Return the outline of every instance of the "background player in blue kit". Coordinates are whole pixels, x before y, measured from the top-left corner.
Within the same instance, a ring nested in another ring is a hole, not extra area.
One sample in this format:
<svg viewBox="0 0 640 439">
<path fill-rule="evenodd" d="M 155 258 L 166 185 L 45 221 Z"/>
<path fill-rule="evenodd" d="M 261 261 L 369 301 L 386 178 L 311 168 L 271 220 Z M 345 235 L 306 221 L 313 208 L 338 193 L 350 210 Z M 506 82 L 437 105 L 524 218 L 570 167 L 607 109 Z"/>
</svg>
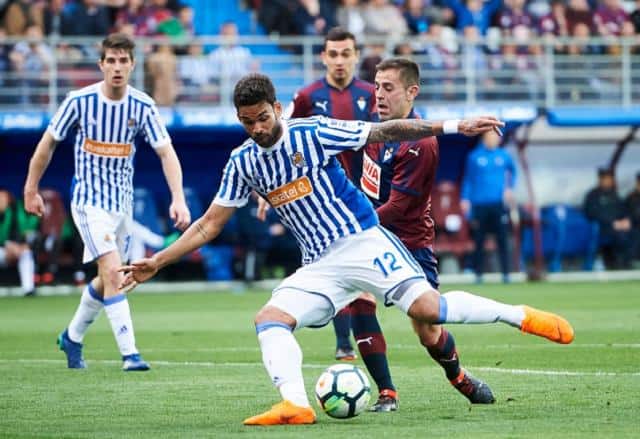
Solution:
<svg viewBox="0 0 640 439">
<path fill-rule="evenodd" d="M 369 291 L 386 304 L 395 305 L 409 316 L 420 334 L 422 326 L 446 323 L 490 323 L 501 321 L 525 332 L 535 334 L 559 343 L 570 343 L 574 338 L 572 326 L 560 316 L 524 306 L 507 305 L 462 291 L 454 291 L 441 295 L 427 281 L 423 270 L 396 236 L 379 225 L 375 211 L 363 193 L 351 183 L 334 156 L 347 149 L 358 150 L 368 143 L 416 140 L 435 135 L 458 132 L 467 136 L 478 135 L 504 124 L 493 117 L 444 122 L 402 119 L 376 123 L 337 120 L 320 117 L 282 121 L 282 106 L 275 98 L 275 90 L 269 78 L 260 74 L 251 74 L 240 80 L 234 89 L 234 103 L 238 118 L 251 138 L 234 150 L 225 168 L 218 193 L 206 212 L 172 245 L 151 257 L 120 268 L 127 273 L 120 288 L 128 289 L 151 278 L 162 268 L 218 236 L 237 208 L 247 203 L 252 190 L 267 198 L 284 224 L 295 236 L 301 249 L 303 266 L 279 285 L 268 302 L 256 315 L 255 323 L 265 368 L 284 400 L 265 412 L 245 420 L 244 425 L 311 424 L 317 418 L 309 403 L 302 374 L 302 352 L 293 334 L 294 329 L 327 324 L 339 310 L 357 298 L 361 291 Z"/>
<path fill-rule="evenodd" d="M 50 161 L 56 146 L 73 129 L 77 130 L 74 147 L 75 169 L 71 191 L 71 208 L 73 219 L 85 245 L 83 263 L 97 261 L 98 274 L 84 289 L 79 306 L 67 328 L 59 335 L 58 346 L 66 353 L 68 368 L 86 368 L 82 353 L 82 341 L 90 325 L 104 308 L 123 359 L 123 371 L 148 370 L 149 366 L 141 357 L 136 346 L 130 310 L 126 294 L 118 288 L 123 276 L 117 270 L 129 257 L 133 204 L 133 165 L 136 148 L 134 140 L 138 132 L 143 134 L 159 156 L 172 199 L 169 212 L 177 228 L 184 229 L 190 224 L 190 214 L 185 202 L 182 186 L 182 170 L 168 134 L 154 102 L 148 95 L 128 85 L 130 75 L 134 68 L 134 41 L 126 34 L 111 34 L 103 41 L 99 66 L 104 75 L 103 81 L 70 93 L 59 108 L 42 137 L 29 164 L 29 170 L 24 189 L 25 208 L 29 213 L 40 215 L 44 213 L 43 199 L 38 193 L 39 183 Z"/>
</svg>

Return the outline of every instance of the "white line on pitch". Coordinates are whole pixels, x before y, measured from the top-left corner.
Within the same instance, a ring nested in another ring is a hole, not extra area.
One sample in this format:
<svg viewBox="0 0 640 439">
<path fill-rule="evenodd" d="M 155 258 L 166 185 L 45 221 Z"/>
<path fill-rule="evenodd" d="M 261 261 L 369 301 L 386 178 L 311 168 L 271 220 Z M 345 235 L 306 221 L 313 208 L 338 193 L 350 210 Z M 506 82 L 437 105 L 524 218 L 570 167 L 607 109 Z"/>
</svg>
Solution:
<svg viewBox="0 0 640 439">
<path fill-rule="evenodd" d="M 574 343 L 570 345 L 550 344 L 506 344 L 476 345 L 475 348 L 488 349 L 528 349 L 551 348 L 567 349 L 586 348 L 605 348 L 628 349 L 640 349 L 640 344 L 636 343 L 631 343 L 627 344 L 621 343 L 615 343 L 609 344 L 605 343 L 579 344 Z M 222 347 L 200 348 L 145 348 L 143 353 L 182 352 L 260 352 L 259 346 L 253 347 Z M 388 344 L 390 349 L 406 350 L 421 349 L 423 348 L 417 344 Z M 88 349 L 92 353 L 112 353 L 113 349 Z M 42 350 L 21 351 L 19 352 L 38 354 Z M 465 350 L 472 348 L 466 347 Z"/>
<path fill-rule="evenodd" d="M 477 367 L 469 366 L 469 370 L 475 370 L 520 375 L 539 375 L 562 376 L 585 376 L 608 377 L 640 376 L 640 372 L 616 372 L 592 371 L 541 370 L 531 369 L 509 369 L 493 367 Z M 157 360 L 149 362 L 153 365 L 170 366 L 215 367 L 263 367 L 263 363 L 253 362 L 187 362 Z M 0 359 L 0 363 L 35 364 L 64 364 L 65 360 L 45 359 Z M 115 360 L 87 360 L 89 367 L 92 363 L 103 364 L 119 364 L 122 362 Z M 325 364 L 304 364 L 303 367 L 308 368 L 315 368 L 322 369 L 328 366 Z"/>
</svg>

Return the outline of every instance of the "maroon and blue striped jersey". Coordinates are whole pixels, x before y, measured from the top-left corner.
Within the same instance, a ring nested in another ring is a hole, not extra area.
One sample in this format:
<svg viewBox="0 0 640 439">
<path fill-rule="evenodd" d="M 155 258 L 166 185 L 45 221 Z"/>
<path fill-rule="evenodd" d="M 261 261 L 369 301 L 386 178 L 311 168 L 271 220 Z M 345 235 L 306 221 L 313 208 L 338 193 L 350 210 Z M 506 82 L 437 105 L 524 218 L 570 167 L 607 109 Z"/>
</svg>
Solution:
<svg viewBox="0 0 640 439">
<path fill-rule="evenodd" d="M 370 144 L 364 147 L 363 162 L 363 169 L 360 186 L 375 207 L 381 223 L 398 236 L 408 249 L 413 250 L 431 247 L 434 239 L 434 222 L 431 215 L 431 192 L 435 179 L 439 158 L 438 143 L 436 137 L 430 137 L 415 141 Z M 408 117 L 415 118 L 413 110 Z"/>
<path fill-rule="evenodd" d="M 375 103 L 375 86 L 368 82 L 357 79 L 353 79 L 351 83 L 341 91 L 329 84 L 326 78 L 322 78 L 301 89 L 294 97 L 292 118 L 308 117 L 316 115 L 320 115 L 341 120 L 378 121 Z M 338 155 L 337 158 L 351 181 L 358 187 L 362 170 L 362 153 L 358 151 L 345 151 Z"/>
</svg>

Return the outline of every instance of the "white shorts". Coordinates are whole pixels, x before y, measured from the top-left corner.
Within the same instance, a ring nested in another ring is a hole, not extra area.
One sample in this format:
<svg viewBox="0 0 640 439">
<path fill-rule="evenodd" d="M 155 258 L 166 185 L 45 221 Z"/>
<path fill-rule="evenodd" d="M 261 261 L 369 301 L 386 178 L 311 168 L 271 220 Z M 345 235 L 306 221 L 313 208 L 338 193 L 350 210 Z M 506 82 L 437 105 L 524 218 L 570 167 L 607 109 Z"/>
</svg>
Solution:
<svg viewBox="0 0 640 439">
<path fill-rule="evenodd" d="M 81 206 L 83 207 L 72 206 L 71 211 L 74 222 L 79 232 L 84 244 L 83 263 L 87 263 L 92 261 L 103 255 L 113 251 L 118 251 L 122 262 L 127 262 L 129 258 L 131 236 L 132 218 L 130 214 L 111 212 L 92 206 Z"/>
<path fill-rule="evenodd" d="M 296 319 L 296 328 L 323 326 L 330 322 L 335 313 L 353 301 L 364 291 L 372 293 L 387 306 L 395 305 L 406 313 L 415 300 L 424 293 L 433 289 L 426 279 L 423 270 L 396 236 L 381 226 L 377 226 L 358 234 L 345 237 L 332 244 L 320 259 L 299 269 L 293 274 L 285 279 L 273 292 L 272 297 L 267 304 L 282 310 Z"/>
</svg>

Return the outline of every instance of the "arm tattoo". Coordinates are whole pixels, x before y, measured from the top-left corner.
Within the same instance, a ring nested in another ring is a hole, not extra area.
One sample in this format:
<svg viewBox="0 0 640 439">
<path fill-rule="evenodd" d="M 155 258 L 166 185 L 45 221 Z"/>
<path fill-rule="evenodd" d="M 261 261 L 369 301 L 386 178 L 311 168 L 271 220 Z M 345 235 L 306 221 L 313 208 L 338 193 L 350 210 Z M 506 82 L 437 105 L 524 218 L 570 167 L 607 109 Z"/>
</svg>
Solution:
<svg viewBox="0 0 640 439">
<path fill-rule="evenodd" d="M 196 222 L 195 225 L 197 231 L 204 239 L 208 241 L 208 237 L 207 233 L 204 228 L 200 223 L 201 222 Z"/>
<path fill-rule="evenodd" d="M 412 119 L 397 119 L 373 124 L 366 143 L 392 142 L 416 140 L 441 134 L 442 129 L 435 126 L 433 122 L 428 120 Z"/>
</svg>

